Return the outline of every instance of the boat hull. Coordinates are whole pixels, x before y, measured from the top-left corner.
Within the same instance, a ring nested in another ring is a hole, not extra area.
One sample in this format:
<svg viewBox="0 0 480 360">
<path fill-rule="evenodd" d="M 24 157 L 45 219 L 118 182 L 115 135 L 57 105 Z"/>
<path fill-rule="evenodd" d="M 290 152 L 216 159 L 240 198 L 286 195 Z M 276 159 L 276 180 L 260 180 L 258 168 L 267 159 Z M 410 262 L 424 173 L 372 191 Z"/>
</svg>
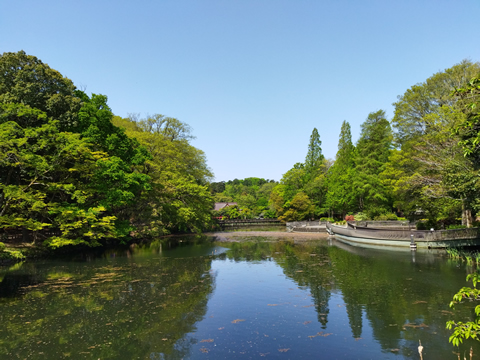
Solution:
<svg viewBox="0 0 480 360">
<path fill-rule="evenodd" d="M 403 229 L 378 229 L 357 227 L 351 224 L 345 227 L 328 224 L 326 229 L 340 241 L 352 245 L 360 245 L 366 247 L 378 248 L 393 247 L 400 247 L 407 248 L 411 247 L 412 241 L 412 235 L 416 248 L 424 248 L 428 249 L 437 248 L 462 247 L 480 246 L 480 233 L 479 229 L 460 229 L 460 231 L 451 230 L 437 231 L 421 231 L 407 228 Z"/>
</svg>

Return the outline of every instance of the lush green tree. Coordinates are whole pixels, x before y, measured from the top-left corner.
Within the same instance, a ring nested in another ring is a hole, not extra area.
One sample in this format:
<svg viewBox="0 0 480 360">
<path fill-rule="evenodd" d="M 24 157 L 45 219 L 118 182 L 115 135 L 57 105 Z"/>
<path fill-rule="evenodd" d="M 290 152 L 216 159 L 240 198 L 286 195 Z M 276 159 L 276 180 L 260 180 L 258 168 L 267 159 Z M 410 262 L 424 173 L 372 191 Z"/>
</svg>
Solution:
<svg viewBox="0 0 480 360">
<path fill-rule="evenodd" d="M 299 192 L 294 196 L 292 200 L 287 202 L 283 207 L 285 210 L 281 216 L 279 216 L 279 219 L 286 222 L 291 221 L 297 221 L 309 219 L 313 216 L 314 212 L 314 206 L 311 201 L 308 197 L 308 195 L 303 192 Z"/>
<path fill-rule="evenodd" d="M 0 104 L 22 104 L 46 113 L 46 117 L 24 117 L 18 120 L 21 127 L 34 127 L 44 125 L 50 118 L 58 121 L 57 126 L 61 131 L 70 130 L 77 124 L 79 111 L 81 106 L 81 100 L 76 93 L 76 88 L 72 82 L 34 56 L 28 55 L 23 50 L 16 53 L 7 52 L 0 55 Z"/>
<path fill-rule="evenodd" d="M 114 225 L 116 217 L 105 212 L 107 209 L 96 200 L 97 194 L 91 182 L 99 168 L 98 164 L 109 160 L 106 153 L 92 151 L 89 143 L 78 134 L 62 132 L 57 128 L 58 122 L 51 120 L 40 126 L 23 128 L 12 118 L 19 117 L 40 118 L 34 123 L 42 123 L 47 116 L 44 112 L 21 104 L 1 104 L 0 110 L 0 229 L 21 229 L 33 231 L 33 240 L 46 240 L 45 233 L 39 231 L 45 229 L 52 230 L 47 243 L 53 247 L 75 244 L 100 245 L 99 240 L 108 237 L 114 237 L 118 235 Z"/>
<path fill-rule="evenodd" d="M 208 187 L 212 175 L 207 165 L 204 153 L 200 150 L 190 145 L 189 140 L 193 138 L 190 127 L 176 119 L 167 118 L 162 115 L 154 115 L 144 119 L 124 119 L 117 117 L 113 118 L 113 123 L 125 129 L 128 136 L 141 144 L 151 156 L 143 165 L 138 165 L 137 169 L 141 174 L 148 175 L 152 180 L 152 192 L 147 195 L 137 199 L 137 214 L 130 214 L 142 234 L 151 236 L 180 231 L 192 231 L 199 232 L 208 227 L 211 222 L 211 210 L 213 206 L 213 200 Z"/>
<path fill-rule="evenodd" d="M 455 129 L 455 133 L 461 136 L 461 144 L 464 150 L 464 154 L 473 160 L 476 168 L 480 168 L 480 75 L 477 75 L 464 84 L 464 86 L 457 88 L 454 94 L 459 101 L 458 107 L 466 116 L 463 122 L 457 125 Z"/>
<path fill-rule="evenodd" d="M 314 128 L 311 135 L 308 147 L 308 151 L 306 156 L 304 165 L 307 178 L 307 182 L 308 181 L 316 176 L 320 170 L 323 163 L 324 157 L 322 153 L 320 136 L 317 129 Z"/>
<path fill-rule="evenodd" d="M 131 207 L 137 195 L 148 188 L 148 177 L 135 172 L 133 166 L 141 164 L 145 157 L 145 152 L 138 151 L 110 122 L 112 114 L 106 103 L 106 97 L 93 95 L 92 99 L 76 89 L 72 82 L 36 58 L 21 52 L 15 53 L 4 53 L 0 58 L 0 145 L 3 151 L 0 166 L 1 179 L 0 188 L 0 211 L 2 215 L 1 229 L 23 229 L 24 233 L 33 232 L 33 238 L 44 237 L 49 245 L 55 247 L 73 244 L 100 245 L 99 240 L 105 237 L 120 237 L 128 234 L 130 229 L 125 209 Z M 97 124 L 96 132 L 90 127 L 84 126 L 86 120 Z M 43 231 L 47 227 L 51 233 Z"/>
<path fill-rule="evenodd" d="M 243 212 L 247 209 L 256 216 L 263 214 L 272 209 L 269 204 L 270 193 L 276 184 L 276 182 L 272 180 L 253 177 L 248 178 L 231 180 L 230 181 L 217 183 L 212 183 L 210 186 L 211 191 L 215 198 L 215 202 L 238 202 Z M 220 193 L 215 190 L 224 190 Z"/>
<path fill-rule="evenodd" d="M 428 78 L 425 82 L 414 85 L 402 95 L 398 97 L 398 101 L 393 104 L 395 107 L 395 114 L 392 120 L 392 125 L 396 131 L 395 134 L 395 140 L 398 146 L 402 146 L 412 140 L 429 132 L 431 118 L 428 115 L 437 113 L 441 107 L 454 105 L 455 99 L 451 97 L 451 92 L 456 89 L 460 88 L 480 71 L 480 64 L 465 60 L 450 68 L 439 72 Z"/>
<path fill-rule="evenodd" d="M 270 199 L 273 208 L 282 219 L 289 219 L 293 217 L 298 217 L 300 213 L 306 217 L 313 215 L 319 216 L 323 212 L 322 207 L 325 196 L 325 184 L 326 174 L 331 163 L 328 159 L 327 161 L 322 153 L 320 137 L 317 129 L 314 128 L 310 137 L 305 163 L 297 163 L 283 175 L 280 181 L 281 186 L 277 186 L 271 194 Z M 299 198 L 307 197 L 311 206 L 309 215 L 304 215 L 303 210 L 292 215 L 295 211 L 289 207 L 292 200 L 300 193 Z M 290 209 L 289 215 L 286 218 L 284 213 Z"/>
<path fill-rule="evenodd" d="M 412 86 L 395 104 L 395 116 L 392 121 L 392 125 L 396 129 L 395 138 L 398 149 L 392 152 L 392 156 L 382 175 L 383 182 L 391 186 L 396 207 L 409 215 L 420 210 L 433 221 L 450 218 L 455 219 L 461 211 L 464 225 L 471 225 L 471 211 L 475 207 L 474 194 L 476 185 L 472 180 L 475 176 L 471 161 L 461 157 L 461 150 L 458 145 L 459 137 L 451 135 L 451 130 L 463 122 L 459 109 L 459 100 L 450 95 L 453 90 L 462 86 L 472 74 L 478 73 L 480 67 L 478 63 L 464 61 L 449 69 L 435 74 L 423 83 Z M 470 181 L 464 182 L 465 176 L 469 177 Z"/>
<path fill-rule="evenodd" d="M 356 173 L 354 185 L 357 193 L 358 209 L 367 211 L 373 217 L 379 214 L 391 211 L 391 202 L 389 190 L 382 182 L 379 176 L 383 171 L 391 153 L 392 145 L 392 133 L 390 125 L 383 110 L 380 110 L 369 114 L 366 120 L 361 126 L 361 135 L 356 147 L 356 165 L 355 169 Z"/>
<path fill-rule="evenodd" d="M 352 142 L 351 131 L 349 123 L 345 121 L 342 123 L 335 163 L 329 170 L 328 175 L 327 186 L 328 190 L 324 207 L 330 213 L 341 213 L 343 219 L 347 212 L 355 210 L 355 189 L 354 185 L 355 177 L 355 148 Z"/>
</svg>

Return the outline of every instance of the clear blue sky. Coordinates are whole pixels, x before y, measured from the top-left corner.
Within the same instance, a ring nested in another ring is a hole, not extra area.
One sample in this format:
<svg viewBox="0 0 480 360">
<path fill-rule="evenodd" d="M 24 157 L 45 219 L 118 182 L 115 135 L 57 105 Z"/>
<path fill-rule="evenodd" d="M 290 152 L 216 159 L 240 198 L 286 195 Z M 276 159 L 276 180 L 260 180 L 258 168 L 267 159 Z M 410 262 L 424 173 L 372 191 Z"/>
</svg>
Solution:
<svg viewBox="0 0 480 360">
<path fill-rule="evenodd" d="M 297 162 L 304 161 L 311 132 L 315 126 L 321 135 L 323 153 L 329 158 L 335 157 L 342 120 L 350 121 L 354 141 L 359 138 L 360 126 L 370 112 L 383 108 L 391 119 L 393 112 L 392 103 L 411 86 L 465 59 L 480 61 L 480 32 L 477 19 L 480 12 L 480 0 L 443 1 L 439 0 L 379 0 L 365 1 L 249 0 L 95 1 L 1 0 L 0 5 L 0 53 L 23 50 L 49 64 L 89 93 L 105 93 L 115 114 L 126 117 L 128 113 L 153 114 L 158 113 L 177 118 L 191 126 L 196 137 L 192 144 L 204 151 L 217 181 L 254 176 L 277 180 Z"/>
</svg>

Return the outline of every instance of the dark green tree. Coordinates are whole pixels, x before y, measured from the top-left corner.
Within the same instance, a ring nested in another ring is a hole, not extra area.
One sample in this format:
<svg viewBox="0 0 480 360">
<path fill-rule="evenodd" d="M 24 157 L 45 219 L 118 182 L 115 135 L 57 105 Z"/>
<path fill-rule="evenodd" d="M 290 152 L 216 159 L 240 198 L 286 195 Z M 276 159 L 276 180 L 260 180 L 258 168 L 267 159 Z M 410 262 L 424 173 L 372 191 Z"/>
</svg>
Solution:
<svg viewBox="0 0 480 360">
<path fill-rule="evenodd" d="M 47 116 L 42 118 L 34 117 L 24 117 L 17 120 L 22 127 L 32 127 L 44 125 L 50 118 L 58 121 L 57 127 L 62 131 L 71 129 L 77 124 L 79 111 L 81 106 L 81 100 L 76 93 L 76 88 L 71 80 L 65 77 L 34 56 L 28 55 L 22 50 L 16 53 L 7 52 L 0 55 L 0 103 L 7 104 L 22 104 L 43 111 Z"/>
</svg>

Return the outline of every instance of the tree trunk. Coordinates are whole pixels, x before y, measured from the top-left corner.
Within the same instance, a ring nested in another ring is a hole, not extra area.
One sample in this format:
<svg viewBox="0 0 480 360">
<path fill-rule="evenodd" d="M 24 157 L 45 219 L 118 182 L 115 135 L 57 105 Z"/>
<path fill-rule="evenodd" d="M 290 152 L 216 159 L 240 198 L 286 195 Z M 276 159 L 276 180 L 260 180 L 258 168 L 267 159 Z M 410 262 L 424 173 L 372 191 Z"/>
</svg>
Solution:
<svg viewBox="0 0 480 360">
<path fill-rule="evenodd" d="M 472 227 L 472 222 L 473 222 L 471 210 L 467 208 L 466 200 L 465 198 L 462 202 L 462 225 L 466 226 L 468 228 Z"/>
<path fill-rule="evenodd" d="M 24 227 L 22 227 L 22 232 L 23 240 L 25 243 L 30 242 L 30 237 L 28 231 L 29 230 Z"/>
</svg>

